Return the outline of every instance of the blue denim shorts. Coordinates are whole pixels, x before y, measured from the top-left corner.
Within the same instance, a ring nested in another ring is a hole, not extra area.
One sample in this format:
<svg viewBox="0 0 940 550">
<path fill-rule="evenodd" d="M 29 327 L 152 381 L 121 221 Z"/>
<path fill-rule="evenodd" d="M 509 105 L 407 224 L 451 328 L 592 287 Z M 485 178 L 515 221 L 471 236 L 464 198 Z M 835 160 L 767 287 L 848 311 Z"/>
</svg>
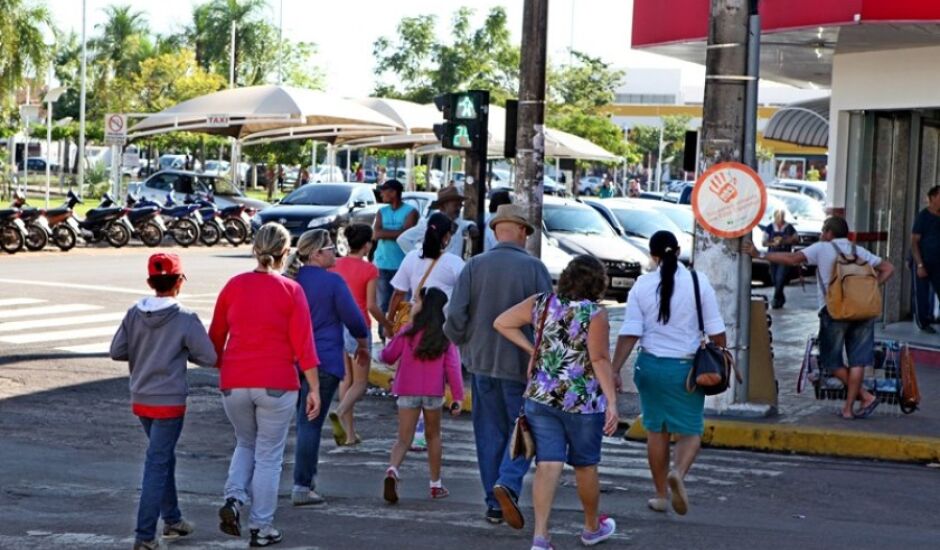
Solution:
<svg viewBox="0 0 940 550">
<path fill-rule="evenodd" d="M 846 367 L 868 367 L 874 365 L 874 320 L 860 321 L 836 321 L 828 313 L 827 309 L 823 308 L 819 314 L 820 321 L 819 328 L 819 360 L 821 368 L 831 372 Z M 847 361 L 843 360 L 843 350 Z"/>
<path fill-rule="evenodd" d="M 354 356 L 358 347 L 358 342 L 346 328 L 343 329 L 344 343 L 344 350 L 347 355 Z M 367 341 L 367 348 L 370 354 L 372 353 L 372 334 L 370 330 L 366 339 Z"/>
<path fill-rule="evenodd" d="M 565 462 L 574 467 L 592 466 L 600 463 L 601 447 L 605 417 L 605 413 L 590 413 L 586 414 L 566 412 L 554 407 L 526 399 L 524 405 L 524 409 L 535 444 L 537 462 Z"/>
<path fill-rule="evenodd" d="M 444 402 L 444 397 L 438 396 L 399 396 L 397 399 L 397 407 L 403 409 L 413 409 L 438 410 L 442 409 Z"/>
</svg>

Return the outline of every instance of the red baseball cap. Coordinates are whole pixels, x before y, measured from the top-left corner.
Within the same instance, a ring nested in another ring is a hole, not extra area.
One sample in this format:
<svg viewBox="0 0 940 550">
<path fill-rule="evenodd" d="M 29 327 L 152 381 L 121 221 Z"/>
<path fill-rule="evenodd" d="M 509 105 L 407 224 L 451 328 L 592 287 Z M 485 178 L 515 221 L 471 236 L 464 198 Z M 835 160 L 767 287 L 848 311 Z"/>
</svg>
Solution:
<svg viewBox="0 0 940 550">
<path fill-rule="evenodd" d="M 148 276 L 175 275 L 183 275 L 182 263 L 178 255 L 170 253 L 157 253 L 150 256 L 148 263 Z"/>
</svg>

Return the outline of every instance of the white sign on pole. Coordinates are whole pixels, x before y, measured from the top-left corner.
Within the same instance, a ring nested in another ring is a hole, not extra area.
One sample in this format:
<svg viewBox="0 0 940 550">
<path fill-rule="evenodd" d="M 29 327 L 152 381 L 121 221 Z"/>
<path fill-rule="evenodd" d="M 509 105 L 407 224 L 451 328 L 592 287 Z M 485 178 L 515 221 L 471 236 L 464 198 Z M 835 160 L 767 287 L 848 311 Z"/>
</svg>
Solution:
<svg viewBox="0 0 940 550">
<path fill-rule="evenodd" d="M 758 223 L 763 216 L 767 201 L 766 187 L 760 177 L 749 167 L 743 164 L 734 162 L 726 162 L 715 165 L 699 177 L 695 184 L 691 199 L 694 215 L 699 224 L 710 233 L 718 237 L 730 239 L 740 237 L 750 232 Z"/>
<path fill-rule="evenodd" d="M 139 154 L 134 152 L 125 152 L 122 157 L 122 166 L 125 168 L 130 168 L 132 169 L 139 168 L 141 163 Z"/>
<path fill-rule="evenodd" d="M 230 124 L 229 116 L 226 114 L 210 114 L 206 116 L 206 127 L 228 127 Z"/>
<path fill-rule="evenodd" d="M 107 113 L 105 117 L 104 131 L 105 137 L 105 143 L 109 145 L 125 145 L 127 138 L 127 115 L 120 113 Z"/>
</svg>

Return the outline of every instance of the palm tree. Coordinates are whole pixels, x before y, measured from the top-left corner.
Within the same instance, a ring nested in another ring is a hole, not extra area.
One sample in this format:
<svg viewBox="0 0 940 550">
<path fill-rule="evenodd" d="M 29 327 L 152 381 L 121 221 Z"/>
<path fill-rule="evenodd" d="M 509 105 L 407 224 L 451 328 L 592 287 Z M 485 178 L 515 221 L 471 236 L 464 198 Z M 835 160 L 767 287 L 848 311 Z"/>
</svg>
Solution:
<svg viewBox="0 0 940 550">
<path fill-rule="evenodd" d="M 20 0 L 0 0 L 0 39 L 0 97 L 5 97 L 16 90 L 31 73 L 35 76 L 40 73 L 49 60 L 50 52 L 44 41 L 44 31 L 55 34 L 51 14 L 46 6 Z"/>
<path fill-rule="evenodd" d="M 270 25 L 262 18 L 269 7 L 266 0 L 210 0 L 209 2 L 196 6 L 193 13 L 193 25 L 189 33 L 196 52 L 198 64 L 205 69 L 214 71 L 221 75 L 228 76 L 229 66 L 231 28 L 234 22 L 236 28 L 235 54 L 236 80 L 238 85 L 252 85 L 264 80 L 264 71 L 252 70 L 272 55 L 275 48 L 271 41 Z"/>
<path fill-rule="evenodd" d="M 141 60 L 146 57 L 152 48 L 149 40 L 147 22 L 143 13 L 134 10 L 128 5 L 111 5 L 104 9 L 108 20 L 103 24 L 96 25 L 96 29 L 101 30 L 101 35 L 91 41 L 98 62 L 108 65 L 114 75 L 128 75 L 137 69 Z"/>
</svg>

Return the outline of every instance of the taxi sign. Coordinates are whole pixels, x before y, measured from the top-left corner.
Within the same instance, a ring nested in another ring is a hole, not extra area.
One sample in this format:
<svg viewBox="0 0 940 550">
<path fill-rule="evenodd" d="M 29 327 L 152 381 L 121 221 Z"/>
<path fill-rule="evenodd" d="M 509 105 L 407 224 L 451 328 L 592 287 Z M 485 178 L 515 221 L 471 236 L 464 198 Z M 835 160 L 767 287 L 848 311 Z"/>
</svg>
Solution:
<svg viewBox="0 0 940 550">
<path fill-rule="evenodd" d="M 737 238 L 750 233 L 763 217 L 767 202 L 767 195 L 765 185 L 757 173 L 746 165 L 735 162 L 725 162 L 713 166 L 699 177 L 692 191 L 691 202 L 696 221 L 711 234 L 723 238 Z"/>
</svg>

